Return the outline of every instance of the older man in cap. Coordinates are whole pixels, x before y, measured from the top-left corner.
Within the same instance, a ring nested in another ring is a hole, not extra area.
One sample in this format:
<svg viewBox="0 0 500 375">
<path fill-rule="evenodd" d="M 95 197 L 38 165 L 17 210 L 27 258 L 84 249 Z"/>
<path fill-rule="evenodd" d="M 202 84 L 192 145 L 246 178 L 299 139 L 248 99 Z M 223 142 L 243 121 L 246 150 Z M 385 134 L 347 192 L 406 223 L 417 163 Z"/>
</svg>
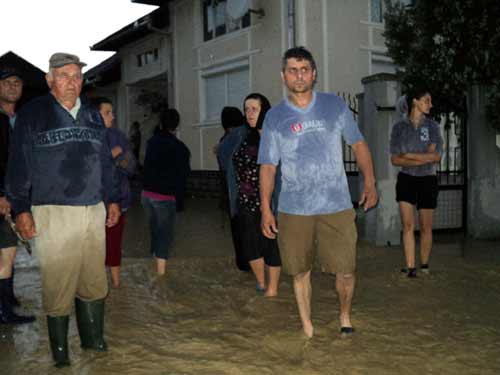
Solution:
<svg viewBox="0 0 500 375">
<path fill-rule="evenodd" d="M 32 101 L 19 112 L 12 139 L 6 182 L 7 197 L 16 215 L 16 226 L 25 240 L 34 238 L 42 279 L 43 305 L 46 313 L 51 348 L 56 367 L 69 366 L 67 336 L 69 317 L 74 299 L 78 329 L 82 348 L 106 351 L 106 344 L 103 336 L 104 300 L 108 292 L 108 287 L 105 269 L 105 225 L 112 226 L 116 224 L 120 215 L 118 190 L 119 186 L 109 148 L 106 141 L 104 123 L 98 111 L 79 97 L 82 87 L 82 67 L 86 65 L 77 56 L 66 53 L 54 53 L 49 60 L 49 70 L 46 79 L 51 92 Z M 103 202 L 110 202 L 106 208 Z"/>
<path fill-rule="evenodd" d="M 10 227 L 5 217 L 10 214 L 10 204 L 5 195 L 4 179 L 7 165 L 10 135 L 16 118 L 16 105 L 22 94 L 23 82 L 20 73 L 10 67 L 2 67 L 0 70 L 0 324 L 20 324 L 32 322 L 36 319 L 32 316 L 22 316 L 15 314 L 13 307 L 20 305 L 13 293 L 13 266 L 16 254 L 17 237 Z"/>
</svg>

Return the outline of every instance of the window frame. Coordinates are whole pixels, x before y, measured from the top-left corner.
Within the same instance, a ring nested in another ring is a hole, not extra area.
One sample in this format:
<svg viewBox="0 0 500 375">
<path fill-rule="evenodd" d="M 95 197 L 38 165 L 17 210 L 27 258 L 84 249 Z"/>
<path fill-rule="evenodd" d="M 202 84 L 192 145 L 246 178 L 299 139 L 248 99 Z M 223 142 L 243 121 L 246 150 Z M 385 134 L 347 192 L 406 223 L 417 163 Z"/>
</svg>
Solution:
<svg viewBox="0 0 500 375">
<path fill-rule="evenodd" d="M 200 121 L 200 125 L 212 125 L 220 123 L 220 118 L 207 118 L 207 95 L 208 97 L 207 88 L 207 78 L 223 75 L 225 76 L 224 102 L 223 106 L 229 105 L 228 100 L 228 90 L 229 86 L 227 77 L 230 73 L 242 70 L 246 70 L 248 75 L 248 93 L 251 89 L 250 70 L 250 64 L 248 59 L 242 59 L 219 66 L 205 69 L 200 71 L 199 80 L 200 78 L 200 97 L 199 95 Z"/>
<path fill-rule="evenodd" d="M 250 10 L 238 21 L 238 25 L 235 27 L 230 29 L 229 27 L 231 24 L 225 14 L 225 8 L 226 0 L 203 0 L 202 5 L 203 37 L 203 41 L 206 42 L 210 41 L 222 36 L 251 26 L 251 21 Z M 217 15 L 216 7 L 221 6 L 224 11 L 224 23 L 220 25 L 216 25 Z M 209 20 L 210 16 L 212 18 L 213 26 L 211 30 L 208 29 Z M 212 15 L 209 15 L 209 11 L 211 11 Z"/>
</svg>

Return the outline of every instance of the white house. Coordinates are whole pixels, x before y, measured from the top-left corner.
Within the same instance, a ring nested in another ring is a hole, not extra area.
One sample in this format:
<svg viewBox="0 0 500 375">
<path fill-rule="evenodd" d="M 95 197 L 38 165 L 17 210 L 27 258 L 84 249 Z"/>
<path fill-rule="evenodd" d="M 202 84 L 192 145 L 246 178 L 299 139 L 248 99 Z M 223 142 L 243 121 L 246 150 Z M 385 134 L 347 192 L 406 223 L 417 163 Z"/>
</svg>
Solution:
<svg viewBox="0 0 500 375">
<path fill-rule="evenodd" d="M 138 0 L 134 2 L 160 6 L 155 11 L 96 43 L 91 49 L 117 51 L 112 59 L 86 73 L 87 84 L 92 94 L 103 93 L 114 98 L 119 126 L 126 131 L 134 120 L 141 122 L 144 141 L 156 125 L 155 106 L 162 99 L 167 106 L 178 108 L 181 116 L 180 137 L 192 151 L 192 169 L 197 170 L 214 170 L 218 167 L 212 149 L 222 134 L 219 117 L 222 108 L 227 105 L 242 107 L 243 98 L 251 92 L 261 92 L 275 104 L 284 96 L 284 90 L 280 79 L 281 57 L 286 48 L 302 44 L 314 54 L 318 68 L 317 90 L 323 91 L 349 93 L 353 96 L 361 91 L 361 78 L 380 72 L 394 72 L 394 66 L 386 55 L 383 35 L 383 0 Z"/>
</svg>

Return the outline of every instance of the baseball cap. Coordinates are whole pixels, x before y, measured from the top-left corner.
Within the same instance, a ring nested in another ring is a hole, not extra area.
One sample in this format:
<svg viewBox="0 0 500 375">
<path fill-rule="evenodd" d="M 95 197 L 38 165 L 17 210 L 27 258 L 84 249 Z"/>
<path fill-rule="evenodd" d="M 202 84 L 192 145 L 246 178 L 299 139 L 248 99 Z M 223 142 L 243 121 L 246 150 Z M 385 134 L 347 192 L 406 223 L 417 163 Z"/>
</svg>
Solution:
<svg viewBox="0 0 500 375">
<path fill-rule="evenodd" d="M 86 63 L 80 61 L 80 58 L 76 55 L 65 53 L 57 52 L 59 53 L 55 53 L 50 57 L 49 62 L 49 69 L 53 68 L 57 68 L 70 64 L 75 64 L 81 67 L 83 67 L 87 65 Z"/>
<path fill-rule="evenodd" d="M 16 76 L 22 80 L 22 76 L 18 70 L 12 67 L 0 67 L 0 80 L 3 80 L 13 76 Z"/>
</svg>

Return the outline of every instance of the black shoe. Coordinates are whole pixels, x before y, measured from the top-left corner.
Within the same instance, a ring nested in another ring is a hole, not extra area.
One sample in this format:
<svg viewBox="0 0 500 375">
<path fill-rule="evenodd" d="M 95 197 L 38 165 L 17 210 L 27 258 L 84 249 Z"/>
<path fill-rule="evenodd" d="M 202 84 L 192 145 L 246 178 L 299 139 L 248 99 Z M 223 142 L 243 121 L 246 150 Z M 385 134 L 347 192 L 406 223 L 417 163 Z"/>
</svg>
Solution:
<svg viewBox="0 0 500 375">
<path fill-rule="evenodd" d="M 352 327 L 341 327 L 340 332 L 341 334 L 345 336 L 345 335 L 349 335 L 354 333 L 355 331 L 356 330 Z"/>
<path fill-rule="evenodd" d="M 416 268 L 402 268 L 401 271 L 401 273 L 406 274 L 407 277 L 410 278 L 415 278 L 417 277 Z"/>
<path fill-rule="evenodd" d="M 429 267 L 429 265 L 427 264 L 421 264 L 420 268 L 421 272 L 422 272 L 426 274 L 430 274 Z"/>
</svg>

